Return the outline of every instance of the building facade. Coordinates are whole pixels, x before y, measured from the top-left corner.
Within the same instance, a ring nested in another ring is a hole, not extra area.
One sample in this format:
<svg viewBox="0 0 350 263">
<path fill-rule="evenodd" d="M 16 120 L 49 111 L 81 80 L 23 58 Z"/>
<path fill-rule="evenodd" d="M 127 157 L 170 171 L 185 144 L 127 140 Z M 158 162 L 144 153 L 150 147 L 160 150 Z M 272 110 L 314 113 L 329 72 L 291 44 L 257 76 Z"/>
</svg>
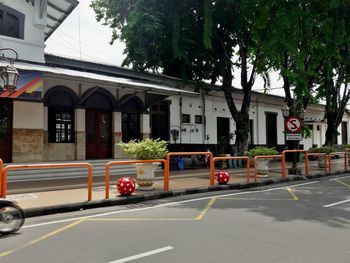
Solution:
<svg viewBox="0 0 350 263">
<path fill-rule="evenodd" d="M 3 20 L 0 37 L 0 48 L 10 47 L 18 52 L 19 60 L 14 63 L 20 74 L 18 86 L 14 93 L 2 92 L 0 96 L 0 157 L 6 162 L 24 162 L 124 158 L 116 143 L 132 139 L 157 138 L 168 140 L 173 148 L 203 149 L 217 145 L 220 137 L 235 133 L 236 128 L 219 87 L 211 86 L 208 94 L 195 91 L 195 83 L 184 83 L 180 80 L 161 75 L 137 72 L 106 64 L 56 56 L 44 53 L 45 41 L 79 3 L 73 0 L 4 0 L 0 5 Z M 250 145 L 284 146 L 284 121 L 281 111 L 284 101 L 283 97 L 253 93 L 250 111 Z M 301 143 L 306 150 L 314 145 L 322 145 L 325 140 L 326 124 L 323 119 L 325 108 L 321 105 L 312 105 L 307 108 L 305 121 L 312 131 L 312 138 L 302 139 Z M 339 132 L 338 144 L 348 143 L 349 115 L 345 113 Z M 239 106 L 242 97 L 240 90 L 234 90 L 234 98 Z M 5 66 L 7 61 L 0 61 L 0 66 Z M 235 139 L 233 135 L 230 143 L 234 143 Z"/>
</svg>

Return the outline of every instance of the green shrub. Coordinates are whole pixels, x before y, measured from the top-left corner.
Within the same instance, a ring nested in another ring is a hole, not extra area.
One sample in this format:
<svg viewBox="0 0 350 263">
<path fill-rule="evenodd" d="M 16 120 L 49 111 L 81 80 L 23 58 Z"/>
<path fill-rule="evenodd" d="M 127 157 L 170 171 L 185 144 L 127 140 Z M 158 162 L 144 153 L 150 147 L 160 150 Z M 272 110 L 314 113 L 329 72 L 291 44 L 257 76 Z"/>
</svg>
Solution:
<svg viewBox="0 0 350 263">
<path fill-rule="evenodd" d="M 315 148 L 310 148 L 309 151 L 311 153 L 325 153 L 330 154 L 328 153 L 336 152 L 336 149 L 334 147 L 330 146 L 321 146 L 323 147 Z"/>
<path fill-rule="evenodd" d="M 168 151 L 166 147 L 168 143 L 167 141 L 161 140 L 159 138 L 155 140 L 151 139 L 147 139 L 139 141 L 140 140 L 132 140 L 127 143 L 123 143 L 123 142 L 116 144 L 119 145 L 126 154 L 140 160 L 160 159 L 165 157 Z"/>
<path fill-rule="evenodd" d="M 272 148 L 262 147 L 257 147 L 245 152 L 244 155 L 248 156 L 252 158 L 254 158 L 256 156 L 276 155 L 280 154 L 279 153 L 276 149 Z"/>
</svg>

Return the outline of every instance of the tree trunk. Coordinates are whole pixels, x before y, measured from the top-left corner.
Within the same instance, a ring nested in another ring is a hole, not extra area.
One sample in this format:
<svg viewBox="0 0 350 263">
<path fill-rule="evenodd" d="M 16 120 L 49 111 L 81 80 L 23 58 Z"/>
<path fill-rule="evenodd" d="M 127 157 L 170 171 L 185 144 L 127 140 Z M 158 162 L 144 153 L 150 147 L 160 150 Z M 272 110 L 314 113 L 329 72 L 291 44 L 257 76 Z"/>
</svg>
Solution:
<svg viewBox="0 0 350 263">
<path fill-rule="evenodd" d="M 236 120 L 236 132 L 235 149 L 238 154 L 238 155 L 242 155 L 244 152 L 248 150 L 248 146 L 249 130 L 250 130 L 249 123 L 249 114 L 247 113 L 243 113 L 241 112 L 240 116 Z"/>
<path fill-rule="evenodd" d="M 338 133 L 337 129 L 339 125 L 337 122 L 337 113 L 335 112 L 330 112 L 326 107 L 327 126 L 326 134 L 325 135 L 326 139 L 325 141 L 325 145 L 330 146 L 337 144 L 337 139 Z"/>
</svg>

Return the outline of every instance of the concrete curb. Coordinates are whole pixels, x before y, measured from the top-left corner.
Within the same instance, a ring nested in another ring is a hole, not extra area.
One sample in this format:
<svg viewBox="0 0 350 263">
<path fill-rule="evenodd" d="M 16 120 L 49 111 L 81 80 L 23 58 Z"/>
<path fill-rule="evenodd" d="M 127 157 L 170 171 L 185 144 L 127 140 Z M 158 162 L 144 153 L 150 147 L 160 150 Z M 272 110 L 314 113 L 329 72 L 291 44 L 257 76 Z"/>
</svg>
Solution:
<svg viewBox="0 0 350 263">
<path fill-rule="evenodd" d="M 296 176 L 289 178 L 268 179 L 260 182 L 240 183 L 210 186 L 206 187 L 190 188 L 182 190 L 175 190 L 166 192 L 164 191 L 158 191 L 150 194 L 127 196 L 129 197 L 120 197 L 88 202 L 89 201 L 84 202 L 72 203 L 65 205 L 61 205 L 24 209 L 25 218 L 61 213 L 77 211 L 102 207 L 131 204 L 160 199 L 179 196 L 203 193 L 216 191 L 233 190 L 240 190 L 244 189 L 283 183 L 297 181 L 301 181 L 306 179 L 314 179 L 336 175 L 349 174 L 349 172 L 339 171 L 340 172 L 324 173 L 320 173 L 307 176 Z"/>
</svg>

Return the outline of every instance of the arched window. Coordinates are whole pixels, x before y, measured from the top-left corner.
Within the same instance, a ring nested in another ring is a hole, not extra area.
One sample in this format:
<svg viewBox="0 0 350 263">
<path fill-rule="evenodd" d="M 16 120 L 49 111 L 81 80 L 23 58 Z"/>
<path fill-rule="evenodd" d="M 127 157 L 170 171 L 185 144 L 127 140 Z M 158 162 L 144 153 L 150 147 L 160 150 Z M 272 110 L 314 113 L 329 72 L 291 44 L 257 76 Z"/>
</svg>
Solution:
<svg viewBox="0 0 350 263">
<path fill-rule="evenodd" d="M 47 99 L 48 111 L 48 135 L 49 143 L 75 143 L 75 138 L 74 115 L 75 102 L 71 95 L 67 92 L 63 90 L 57 90 L 50 93 Z"/>
</svg>

